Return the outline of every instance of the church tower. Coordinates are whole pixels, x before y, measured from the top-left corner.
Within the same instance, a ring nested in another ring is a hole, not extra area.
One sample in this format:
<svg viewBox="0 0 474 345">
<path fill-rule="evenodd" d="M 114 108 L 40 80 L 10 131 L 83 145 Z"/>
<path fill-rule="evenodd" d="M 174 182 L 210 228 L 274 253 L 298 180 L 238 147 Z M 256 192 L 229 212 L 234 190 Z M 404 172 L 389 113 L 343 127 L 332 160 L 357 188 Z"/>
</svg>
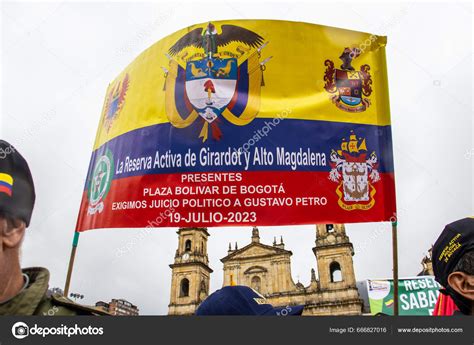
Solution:
<svg viewBox="0 0 474 345">
<path fill-rule="evenodd" d="M 181 228 L 177 231 L 178 237 L 178 248 L 175 255 L 174 263 L 170 265 L 172 271 L 171 294 L 168 315 L 189 315 L 193 314 L 201 302 L 208 296 L 209 292 L 210 275 L 213 271 L 209 266 L 209 262 L 207 252 L 207 242 L 209 235 L 206 228 Z"/>
<path fill-rule="evenodd" d="M 319 276 L 319 281 L 321 290 L 326 290 L 350 288 L 356 288 L 356 281 L 354 272 L 352 256 L 354 255 L 353 246 L 346 233 L 344 224 L 318 224 L 316 227 L 316 239 L 313 251 L 316 257 Z"/>
</svg>

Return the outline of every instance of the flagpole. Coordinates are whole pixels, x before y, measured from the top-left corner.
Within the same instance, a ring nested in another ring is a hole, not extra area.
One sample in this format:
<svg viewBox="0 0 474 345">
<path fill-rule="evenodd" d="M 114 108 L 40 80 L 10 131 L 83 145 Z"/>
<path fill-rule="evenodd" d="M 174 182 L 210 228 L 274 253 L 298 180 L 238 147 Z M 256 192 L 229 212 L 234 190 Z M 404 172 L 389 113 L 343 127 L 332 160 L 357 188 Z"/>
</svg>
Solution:
<svg viewBox="0 0 474 345">
<path fill-rule="evenodd" d="M 70 284 L 72 273 L 75 257 L 78 244 L 79 236 L 80 233 L 76 231 L 74 234 L 71 253 L 68 268 L 66 280 L 64 290 L 64 296 L 67 297 L 69 292 Z"/>
<path fill-rule="evenodd" d="M 398 282 L 398 254 L 397 231 L 397 221 L 393 221 L 392 224 L 392 243 L 393 265 L 393 275 L 394 297 L 394 316 L 398 316 L 399 314 L 399 305 Z"/>
</svg>

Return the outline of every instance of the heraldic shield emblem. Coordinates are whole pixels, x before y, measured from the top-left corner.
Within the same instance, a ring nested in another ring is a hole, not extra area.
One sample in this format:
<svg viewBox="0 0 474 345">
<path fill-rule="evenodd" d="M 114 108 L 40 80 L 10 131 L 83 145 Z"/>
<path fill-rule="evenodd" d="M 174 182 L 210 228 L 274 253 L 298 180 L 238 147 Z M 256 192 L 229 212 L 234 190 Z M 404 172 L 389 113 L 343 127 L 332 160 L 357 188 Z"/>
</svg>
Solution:
<svg viewBox="0 0 474 345">
<path fill-rule="evenodd" d="M 113 84 L 107 95 L 105 102 L 103 113 L 103 126 L 108 133 L 114 121 L 119 115 L 124 105 L 126 96 L 129 86 L 130 81 L 127 73 L 123 78 L 123 79 L 118 81 L 114 86 Z"/>
<path fill-rule="evenodd" d="M 87 191 L 87 195 L 89 200 L 88 214 L 92 215 L 96 213 L 100 213 L 103 211 L 104 207 L 103 201 L 109 192 L 114 173 L 114 163 L 113 156 L 110 150 L 107 149 L 105 153 L 97 159 L 93 169 L 91 180 L 89 182 L 90 184 Z"/>
<path fill-rule="evenodd" d="M 360 55 L 360 50 L 356 48 L 353 49 L 345 48 L 340 57 L 343 63 L 338 70 L 334 66 L 334 62 L 330 60 L 325 61 L 326 70 L 324 78 L 325 84 L 324 88 L 328 93 L 335 94 L 331 98 L 332 102 L 340 109 L 349 112 L 363 112 L 371 105 L 369 97 L 372 92 L 372 81 L 370 73 L 370 65 L 362 65 L 359 71 L 355 70 L 352 64 L 352 60 L 356 58 Z"/>
<path fill-rule="evenodd" d="M 336 192 L 339 197 L 338 203 L 340 207 L 348 211 L 357 209 L 364 210 L 370 209 L 375 203 L 374 196 L 376 192 L 374 184 L 380 180 L 380 175 L 377 169 L 377 157 L 374 150 L 369 156 L 365 138 L 358 138 L 352 130 L 348 141 L 343 137 L 340 149 L 331 151 L 330 158 L 331 171 L 329 177 L 331 181 L 339 183 Z"/>
<path fill-rule="evenodd" d="M 193 29 L 182 37 L 170 47 L 167 56 L 169 60 L 169 66 L 161 68 L 165 71 L 165 83 L 164 87 L 166 114 L 171 124 L 177 128 L 186 128 L 196 121 L 200 121 L 201 130 L 198 136 L 205 142 L 210 134 L 214 140 L 220 140 L 223 134 L 218 124 L 223 118 L 234 125 L 243 126 L 251 122 L 258 114 L 260 107 L 260 88 L 264 85 L 263 72 L 271 56 L 260 62 L 262 50 L 268 43 L 257 33 L 235 25 L 221 25 L 220 33 L 214 24 L 210 23 L 206 27 Z"/>
<path fill-rule="evenodd" d="M 193 107 L 204 120 L 211 124 L 217 118 L 228 105 L 232 99 L 234 94 L 237 81 L 237 61 L 235 58 L 225 59 L 218 59 L 210 58 L 197 61 L 191 61 L 187 63 L 186 70 L 186 78 L 185 87 L 187 96 Z"/>
</svg>

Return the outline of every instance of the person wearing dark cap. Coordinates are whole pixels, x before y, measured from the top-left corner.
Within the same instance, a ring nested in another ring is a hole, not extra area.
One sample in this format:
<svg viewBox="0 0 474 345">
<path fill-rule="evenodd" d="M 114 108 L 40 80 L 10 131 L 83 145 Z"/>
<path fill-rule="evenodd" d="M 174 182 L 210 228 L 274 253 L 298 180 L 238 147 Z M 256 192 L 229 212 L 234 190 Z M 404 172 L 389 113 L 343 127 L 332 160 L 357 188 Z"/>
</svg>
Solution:
<svg viewBox="0 0 474 345">
<path fill-rule="evenodd" d="M 14 147 L 5 141 L 0 140 L 0 315 L 100 315 L 105 313 L 90 307 L 78 305 L 63 296 L 55 294 L 48 297 L 47 293 L 49 278 L 49 270 L 40 267 L 21 269 L 20 264 L 20 251 L 22 242 L 30 222 L 35 201 L 35 191 L 31 173 L 26 161 Z"/>
<path fill-rule="evenodd" d="M 274 307 L 259 293 L 247 286 L 226 286 L 214 292 L 205 299 L 197 309 L 195 314 L 200 316 L 209 315 L 250 315 L 273 316 L 290 316 L 301 315 L 305 306 L 300 305 L 298 306 Z"/>
<path fill-rule="evenodd" d="M 448 295 L 452 298 L 459 310 L 457 314 L 474 315 L 474 216 L 456 221 L 447 225 L 433 246 L 432 257 L 433 267 L 435 278 L 444 288 L 440 290 L 443 294 Z"/>
</svg>

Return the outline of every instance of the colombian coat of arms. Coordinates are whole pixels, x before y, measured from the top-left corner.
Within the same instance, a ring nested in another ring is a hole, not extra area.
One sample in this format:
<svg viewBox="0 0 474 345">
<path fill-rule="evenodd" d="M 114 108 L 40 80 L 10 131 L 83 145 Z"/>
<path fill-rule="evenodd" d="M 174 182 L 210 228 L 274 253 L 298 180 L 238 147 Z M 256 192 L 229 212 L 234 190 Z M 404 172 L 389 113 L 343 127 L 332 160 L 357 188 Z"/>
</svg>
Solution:
<svg viewBox="0 0 474 345">
<path fill-rule="evenodd" d="M 169 66 L 162 67 L 165 72 L 165 86 L 164 84 L 166 114 L 172 125 L 177 128 L 184 128 L 199 120 L 201 129 L 199 135 L 204 143 L 210 134 L 214 140 L 220 140 L 223 134 L 219 126 L 222 117 L 234 125 L 242 126 L 251 122 L 258 114 L 260 107 L 260 88 L 264 85 L 263 72 L 270 57 L 260 61 L 262 49 L 268 44 L 260 35 L 245 28 L 233 25 L 221 25 L 220 30 L 210 22 L 206 27 L 193 29 L 182 37 L 170 47 L 167 56 L 169 60 Z"/>
<path fill-rule="evenodd" d="M 343 62 L 339 69 L 335 68 L 334 62 L 329 59 L 325 61 L 326 68 L 324 78 L 325 83 L 324 87 L 327 92 L 331 94 L 331 101 L 340 109 L 349 112 L 361 112 L 366 110 L 371 104 L 369 97 L 372 92 L 372 81 L 370 73 L 370 66 L 366 64 L 362 65 L 358 71 L 352 65 L 352 60 L 356 58 L 361 54 L 358 48 L 351 49 L 346 47 L 340 57 Z"/>
<path fill-rule="evenodd" d="M 343 138 L 341 144 L 340 149 L 331 151 L 330 156 L 330 160 L 331 170 L 329 175 L 329 179 L 334 182 L 339 183 L 336 192 L 339 197 L 338 205 L 345 210 L 369 210 L 375 203 L 374 196 L 376 192 L 374 184 L 380 180 L 380 175 L 377 169 L 378 165 L 378 159 L 375 151 L 369 154 L 367 148 L 365 138 L 358 138 L 352 130 L 349 139 Z"/>
</svg>

